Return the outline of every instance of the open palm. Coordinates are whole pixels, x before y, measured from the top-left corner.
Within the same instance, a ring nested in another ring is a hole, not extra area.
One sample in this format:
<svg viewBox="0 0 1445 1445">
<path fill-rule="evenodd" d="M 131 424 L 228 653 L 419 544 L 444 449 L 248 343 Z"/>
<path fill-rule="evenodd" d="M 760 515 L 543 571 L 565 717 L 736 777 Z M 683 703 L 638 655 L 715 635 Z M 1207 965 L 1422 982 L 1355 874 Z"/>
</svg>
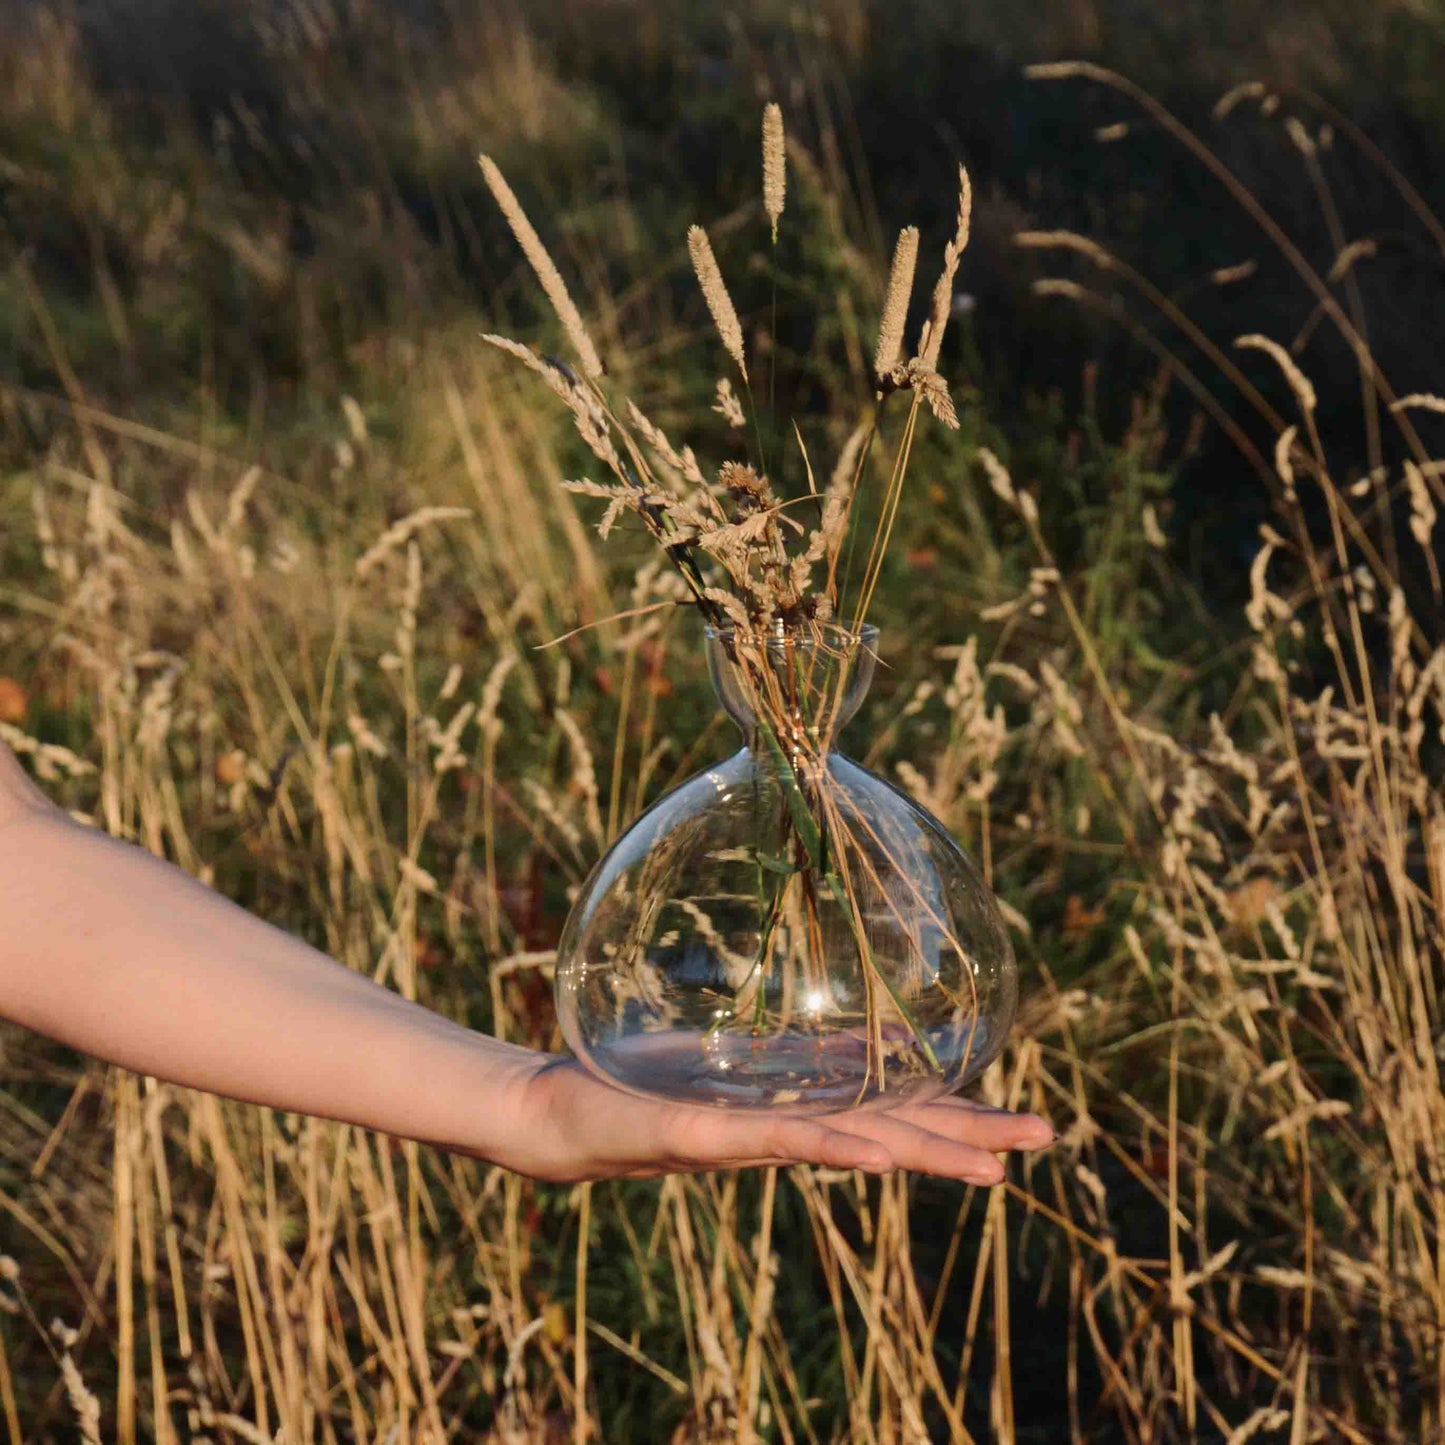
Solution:
<svg viewBox="0 0 1445 1445">
<path fill-rule="evenodd" d="M 805 1163 L 878 1172 L 904 1168 L 990 1186 L 1001 1181 L 1004 1172 L 997 1153 L 1040 1148 L 1053 1140 L 1053 1131 L 1041 1117 L 994 1109 L 956 1097 L 884 1110 L 877 1107 L 806 1116 L 697 1107 L 636 1096 L 602 1082 L 572 1058 L 547 1061 L 518 1082 L 510 1104 L 515 1125 L 504 1148 L 492 1156 L 517 1172 L 553 1181 L 648 1177 L 667 1173 Z"/>
</svg>

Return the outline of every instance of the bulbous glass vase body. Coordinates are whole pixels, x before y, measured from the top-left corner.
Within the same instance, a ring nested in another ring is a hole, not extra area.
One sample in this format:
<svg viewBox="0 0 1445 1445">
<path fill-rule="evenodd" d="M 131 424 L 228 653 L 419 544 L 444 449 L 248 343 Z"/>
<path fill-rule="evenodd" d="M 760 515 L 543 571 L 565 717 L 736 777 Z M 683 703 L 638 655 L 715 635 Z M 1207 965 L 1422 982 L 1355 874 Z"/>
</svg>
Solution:
<svg viewBox="0 0 1445 1445">
<path fill-rule="evenodd" d="M 856 708 L 871 678 L 876 630 L 814 625 L 801 638 L 777 634 L 747 646 L 727 632 L 708 631 L 709 664 L 724 705 L 743 728 L 747 746 L 668 793 L 643 815 L 599 862 L 576 899 L 559 946 L 556 980 L 559 1017 L 568 1046 L 593 1070 L 626 1089 L 696 1104 L 817 1111 L 938 1096 L 977 1074 L 1001 1049 L 1016 1002 L 1016 967 L 1002 916 L 982 878 L 940 822 L 899 790 L 832 748 L 833 736 Z"/>
</svg>

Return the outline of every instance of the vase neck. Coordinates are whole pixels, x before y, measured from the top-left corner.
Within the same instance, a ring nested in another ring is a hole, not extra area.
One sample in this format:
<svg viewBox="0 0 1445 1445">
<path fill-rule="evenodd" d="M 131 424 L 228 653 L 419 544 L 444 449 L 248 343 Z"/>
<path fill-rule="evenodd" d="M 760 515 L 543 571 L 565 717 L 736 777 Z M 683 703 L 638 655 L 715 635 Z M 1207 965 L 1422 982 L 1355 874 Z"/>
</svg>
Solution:
<svg viewBox="0 0 1445 1445">
<path fill-rule="evenodd" d="M 758 773 L 767 775 L 782 774 L 785 765 L 799 776 L 812 773 L 829 758 L 842 755 L 835 738 L 803 747 L 785 747 L 776 750 L 762 728 L 743 729 L 743 751 L 751 761 L 752 766 Z"/>
<path fill-rule="evenodd" d="M 877 628 L 815 623 L 796 629 L 754 635 L 731 629 L 707 629 L 707 654 L 710 674 L 722 706 L 739 726 L 750 750 L 762 763 L 823 755 L 835 750 L 838 733 L 857 711 L 871 683 L 876 659 Z"/>
</svg>

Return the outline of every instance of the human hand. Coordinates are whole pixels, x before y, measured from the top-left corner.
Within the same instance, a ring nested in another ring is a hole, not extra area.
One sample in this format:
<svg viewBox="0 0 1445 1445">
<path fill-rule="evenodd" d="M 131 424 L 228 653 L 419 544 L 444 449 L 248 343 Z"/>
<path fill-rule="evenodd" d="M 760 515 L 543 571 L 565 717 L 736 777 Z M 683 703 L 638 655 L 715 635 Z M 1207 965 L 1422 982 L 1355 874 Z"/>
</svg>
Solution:
<svg viewBox="0 0 1445 1445">
<path fill-rule="evenodd" d="M 523 1174 L 556 1182 L 654 1176 L 668 1173 L 807 1163 L 879 1173 L 904 1168 L 988 1186 L 999 1183 L 1005 1175 L 999 1152 L 1040 1149 L 1054 1140 L 1053 1129 L 1037 1115 L 1012 1113 L 954 1097 L 885 1110 L 874 1107 L 807 1116 L 692 1106 L 630 1094 L 601 1081 L 573 1059 L 556 1057 L 516 1080 L 503 1101 L 510 1123 L 486 1152 L 489 1158 Z"/>
</svg>

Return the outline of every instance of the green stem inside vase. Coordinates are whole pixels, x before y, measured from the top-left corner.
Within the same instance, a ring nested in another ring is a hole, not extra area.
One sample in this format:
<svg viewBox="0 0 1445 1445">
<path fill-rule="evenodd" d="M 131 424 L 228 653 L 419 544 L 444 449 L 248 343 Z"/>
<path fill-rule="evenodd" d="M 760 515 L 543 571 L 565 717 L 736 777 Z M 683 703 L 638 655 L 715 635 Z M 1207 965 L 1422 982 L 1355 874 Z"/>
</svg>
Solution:
<svg viewBox="0 0 1445 1445">
<path fill-rule="evenodd" d="M 838 857 L 839 845 L 830 846 L 830 832 L 825 816 L 815 817 L 795 768 L 772 726 L 760 717 L 756 731 L 766 745 L 778 778 L 795 834 L 807 857 L 807 865 L 815 880 L 820 880 L 843 912 L 868 977 L 882 985 L 930 1067 L 936 1072 L 942 1072 L 937 1054 L 893 984 L 876 962 L 856 900 L 840 872 L 828 865 Z M 867 1000 L 867 1026 L 870 1056 L 880 1035 L 874 999 L 870 989 Z M 776 918 L 770 915 L 765 936 L 760 943 L 758 968 L 764 967 Z M 786 883 L 774 894 L 774 906 L 780 910 Z M 880 1085 L 883 1079 L 882 1058 L 875 1060 Z M 870 1070 L 875 1066 L 870 1058 Z"/>
</svg>

